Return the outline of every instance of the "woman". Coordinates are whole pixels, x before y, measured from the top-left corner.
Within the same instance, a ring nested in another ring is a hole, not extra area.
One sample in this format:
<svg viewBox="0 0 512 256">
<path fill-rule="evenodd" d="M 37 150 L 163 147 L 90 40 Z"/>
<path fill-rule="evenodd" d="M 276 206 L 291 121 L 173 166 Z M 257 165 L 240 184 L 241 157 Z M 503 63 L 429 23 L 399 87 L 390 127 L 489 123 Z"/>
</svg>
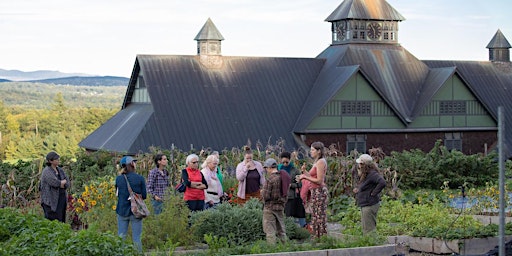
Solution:
<svg viewBox="0 0 512 256">
<path fill-rule="evenodd" d="M 155 216 L 161 213 L 163 205 L 164 197 L 167 192 L 168 187 L 169 183 L 169 172 L 165 168 L 168 163 L 167 157 L 163 154 L 156 154 L 154 160 L 156 167 L 149 172 L 147 185 L 148 193 L 152 195 L 151 200 Z"/>
<path fill-rule="evenodd" d="M 216 156 L 219 162 L 219 164 L 217 164 L 217 173 L 216 173 L 222 187 L 223 181 L 223 176 L 222 169 L 220 165 L 220 155 L 218 151 L 214 151 L 213 150 L 212 155 Z M 223 187 L 222 188 L 223 190 Z"/>
<path fill-rule="evenodd" d="M 325 180 L 327 169 L 327 162 L 324 157 L 323 153 L 324 145 L 320 142 L 315 142 L 311 144 L 310 153 L 311 156 L 314 160 L 313 166 L 310 171 L 306 171 L 306 166 L 305 164 L 301 166 L 302 174 L 298 176 L 298 181 L 302 181 L 301 197 L 306 208 L 306 209 L 310 208 L 311 218 L 310 226 L 312 235 L 316 238 L 319 238 L 327 233 L 327 216 L 326 212 L 327 206 L 328 191 Z"/>
<path fill-rule="evenodd" d="M 205 209 L 213 208 L 222 202 L 220 199 L 223 194 L 222 185 L 217 175 L 217 171 L 218 159 L 215 155 L 209 155 L 206 159 L 202 165 L 202 169 L 201 171 L 207 183 L 208 187 L 209 188 L 204 190 L 205 196 Z"/>
<path fill-rule="evenodd" d="M 42 171 L 40 182 L 41 205 L 43 209 L 45 217 L 50 220 L 57 220 L 63 222 L 66 220 L 67 196 L 66 190 L 69 186 L 70 183 L 63 169 L 58 166 L 60 162 L 60 157 L 57 153 L 52 151 L 47 154 L 46 159 L 46 166 Z"/>
<path fill-rule="evenodd" d="M 236 177 L 239 182 L 238 187 L 237 197 L 235 203 L 243 204 L 251 198 L 256 198 L 261 200 L 261 195 L 260 191 L 263 186 L 265 182 L 264 171 L 263 167 L 261 163 L 253 160 L 253 155 L 252 150 L 246 149 L 244 153 L 244 160 L 236 166 Z"/>
<path fill-rule="evenodd" d="M 199 164 L 199 158 L 196 154 L 192 154 L 186 157 L 186 163 L 187 167 L 182 170 L 182 180 L 185 181 L 186 187 L 187 187 L 184 193 L 184 199 L 187 204 L 188 208 L 192 211 L 200 211 L 204 209 L 205 201 L 205 194 L 204 192 L 208 187 L 207 183 L 204 177 L 198 168 Z"/>
<path fill-rule="evenodd" d="M 120 162 L 122 168 L 121 174 L 116 177 L 115 183 L 118 199 L 116 210 L 118 223 L 118 235 L 124 239 L 125 239 L 128 230 L 130 222 L 132 226 L 132 239 L 133 243 L 140 253 L 142 250 L 141 235 L 142 233 L 142 219 L 139 219 L 134 216 L 131 210 L 131 203 L 129 199 L 130 195 L 128 188 L 128 181 L 133 192 L 141 195 L 144 200 L 147 196 L 145 179 L 140 175 L 135 172 L 136 164 L 136 160 L 129 156 L 124 156 Z"/>
<path fill-rule="evenodd" d="M 380 173 L 378 172 L 376 164 L 371 156 L 367 154 L 363 154 L 355 160 L 358 165 L 358 173 L 359 179 L 358 186 L 353 191 L 356 195 L 356 200 L 357 204 L 361 209 L 361 222 L 363 234 L 367 234 L 376 230 L 376 224 L 378 211 L 380 207 L 380 203 L 381 191 L 386 187 L 386 182 Z"/>
<path fill-rule="evenodd" d="M 294 165 L 291 161 L 291 154 L 288 152 L 282 152 L 280 155 L 281 164 L 278 165 L 278 170 L 282 171 L 286 171 L 292 179 L 287 195 L 287 202 L 285 208 L 285 212 L 286 216 L 297 218 L 300 227 L 304 227 L 306 225 L 305 214 L 305 210 L 302 201 L 300 197 L 300 191 L 302 184 L 296 181 L 295 177 L 301 174 L 299 170 L 296 169 Z"/>
</svg>

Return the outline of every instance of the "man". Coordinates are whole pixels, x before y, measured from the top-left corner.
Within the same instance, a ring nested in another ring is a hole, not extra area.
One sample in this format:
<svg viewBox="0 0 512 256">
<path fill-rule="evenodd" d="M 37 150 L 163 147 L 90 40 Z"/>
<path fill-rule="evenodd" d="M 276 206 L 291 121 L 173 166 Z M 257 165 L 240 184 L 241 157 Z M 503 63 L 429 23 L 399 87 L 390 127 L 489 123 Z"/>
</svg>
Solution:
<svg viewBox="0 0 512 256">
<path fill-rule="evenodd" d="M 286 193 L 283 193 L 281 173 L 277 169 L 277 163 L 275 159 L 269 158 L 264 163 L 263 167 L 267 172 L 267 180 L 264 185 L 262 191 L 262 199 L 264 203 L 263 216 L 263 230 L 265 233 L 267 242 L 274 245 L 276 241 L 276 233 L 281 242 L 285 242 L 287 238 L 286 236 L 284 210 L 287 199 Z M 289 190 L 287 187 L 285 191 Z"/>
</svg>

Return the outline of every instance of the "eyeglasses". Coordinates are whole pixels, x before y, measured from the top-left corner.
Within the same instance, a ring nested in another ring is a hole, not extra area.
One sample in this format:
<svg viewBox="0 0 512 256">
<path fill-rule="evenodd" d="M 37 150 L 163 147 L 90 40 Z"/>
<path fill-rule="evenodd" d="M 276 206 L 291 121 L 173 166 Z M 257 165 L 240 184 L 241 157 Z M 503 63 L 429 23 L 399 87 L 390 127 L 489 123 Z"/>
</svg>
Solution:
<svg viewBox="0 0 512 256">
<path fill-rule="evenodd" d="M 197 161 L 195 161 L 190 163 L 194 164 L 197 164 L 199 162 Z"/>
</svg>

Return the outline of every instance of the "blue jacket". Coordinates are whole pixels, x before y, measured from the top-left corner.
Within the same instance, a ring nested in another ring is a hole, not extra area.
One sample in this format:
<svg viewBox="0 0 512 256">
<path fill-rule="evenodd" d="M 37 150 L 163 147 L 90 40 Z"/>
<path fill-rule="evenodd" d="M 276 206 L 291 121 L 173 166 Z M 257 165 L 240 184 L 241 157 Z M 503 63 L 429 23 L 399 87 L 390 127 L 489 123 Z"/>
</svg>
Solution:
<svg viewBox="0 0 512 256">
<path fill-rule="evenodd" d="M 128 198 L 130 196 L 125 178 L 122 174 L 117 176 L 115 181 L 115 185 L 117 192 L 118 196 L 118 200 L 116 208 L 116 213 L 121 216 L 126 217 L 134 214 L 131 212 L 131 204 Z M 146 199 L 147 196 L 145 179 L 140 175 L 134 172 L 127 172 L 126 175 L 132 189 L 136 194 L 141 194 L 143 199 Z"/>
</svg>

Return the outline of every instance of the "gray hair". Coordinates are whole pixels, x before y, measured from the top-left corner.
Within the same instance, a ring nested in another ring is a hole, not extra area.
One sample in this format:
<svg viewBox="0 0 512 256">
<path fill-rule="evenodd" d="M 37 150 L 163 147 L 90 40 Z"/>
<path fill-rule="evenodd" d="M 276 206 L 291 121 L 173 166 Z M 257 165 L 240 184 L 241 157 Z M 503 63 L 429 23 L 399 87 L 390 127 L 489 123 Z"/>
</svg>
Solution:
<svg viewBox="0 0 512 256">
<path fill-rule="evenodd" d="M 191 161 L 195 159 L 198 160 L 199 160 L 199 159 L 198 155 L 194 154 L 191 154 L 187 156 L 186 161 L 186 165 L 188 165 Z"/>
</svg>

